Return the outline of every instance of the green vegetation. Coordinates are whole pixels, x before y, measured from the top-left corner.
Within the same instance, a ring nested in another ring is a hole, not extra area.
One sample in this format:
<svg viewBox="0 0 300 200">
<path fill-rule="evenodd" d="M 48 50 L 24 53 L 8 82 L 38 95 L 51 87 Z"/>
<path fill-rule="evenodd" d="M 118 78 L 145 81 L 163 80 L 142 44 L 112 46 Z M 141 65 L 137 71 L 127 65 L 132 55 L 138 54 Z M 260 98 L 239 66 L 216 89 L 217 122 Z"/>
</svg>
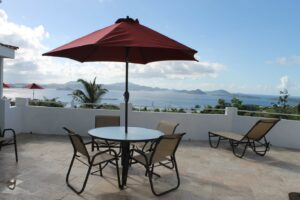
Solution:
<svg viewBox="0 0 300 200">
<path fill-rule="evenodd" d="M 80 103 L 82 105 L 79 107 L 84 108 L 95 108 L 99 107 L 100 101 L 101 103 L 102 96 L 108 92 L 108 90 L 104 88 L 103 87 L 101 84 L 96 84 L 96 78 L 95 76 L 94 80 L 89 82 L 82 79 L 78 79 L 77 82 L 81 83 L 83 86 L 84 90 L 82 90 L 78 89 L 73 91 L 72 95 L 74 100 Z"/>
<path fill-rule="evenodd" d="M 29 105 L 34 106 L 39 106 L 54 107 L 64 107 L 63 103 L 60 101 L 58 101 L 58 98 L 55 98 L 49 99 L 45 97 L 43 97 L 43 100 L 31 100 L 29 101 Z"/>
<path fill-rule="evenodd" d="M 182 108 L 166 108 L 162 109 L 158 108 L 151 109 L 146 106 L 142 108 L 139 108 L 133 107 L 133 111 L 149 112 L 167 112 L 182 113 L 186 113 L 186 111 Z"/>
<path fill-rule="evenodd" d="M 120 110 L 120 107 L 116 105 L 112 104 L 102 104 L 98 106 L 95 108 L 100 109 L 115 110 Z"/>
<path fill-rule="evenodd" d="M 205 106 L 204 110 L 201 111 L 201 113 L 220 114 L 224 113 L 224 111 L 222 110 L 217 110 L 220 109 L 225 109 L 225 107 L 235 107 L 239 109 L 238 113 L 239 115 L 248 116 L 254 116 L 263 117 L 278 118 L 287 119 L 300 120 L 300 116 L 289 116 L 289 114 L 293 114 L 298 115 L 300 114 L 300 103 L 296 106 L 292 106 L 288 105 L 288 100 L 289 94 L 287 90 L 282 90 L 284 91 L 280 91 L 280 95 L 279 95 L 277 103 L 273 103 L 272 105 L 268 106 L 262 106 L 245 104 L 244 105 L 242 101 L 235 97 L 231 99 L 231 102 L 227 102 L 223 99 L 218 99 L 218 103 L 215 107 L 209 106 Z M 248 112 L 250 111 L 255 111 L 253 112 Z"/>
</svg>

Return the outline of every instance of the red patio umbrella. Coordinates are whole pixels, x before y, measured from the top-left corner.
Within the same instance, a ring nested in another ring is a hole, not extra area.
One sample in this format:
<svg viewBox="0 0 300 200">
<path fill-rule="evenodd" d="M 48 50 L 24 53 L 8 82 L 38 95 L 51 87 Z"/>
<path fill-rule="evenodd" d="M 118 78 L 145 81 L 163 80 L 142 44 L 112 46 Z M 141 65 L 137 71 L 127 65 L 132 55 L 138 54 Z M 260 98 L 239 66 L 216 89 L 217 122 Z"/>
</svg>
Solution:
<svg viewBox="0 0 300 200">
<path fill-rule="evenodd" d="M 33 84 L 29 84 L 25 86 L 25 88 L 30 89 L 32 89 L 33 91 L 33 100 L 34 98 L 34 90 L 36 89 L 45 89 L 43 87 L 35 83 L 31 83 Z"/>
<path fill-rule="evenodd" d="M 193 57 L 197 51 L 186 46 L 159 33 L 140 24 L 138 20 L 134 20 L 128 17 L 119 19 L 112 25 L 94 32 L 55 49 L 42 55 L 64 57 L 70 58 L 81 62 L 98 61 L 109 61 L 126 62 L 126 74 L 124 100 L 125 98 L 125 133 L 127 133 L 128 121 L 128 103 L 129 99 L 128 84 L 128 62 L 132 63 L 145 64 L 150 62 L 168 60 L 197 60 Z"/>
<path fill-rule="evenodd" d="M 11 88 L 11 85 L 9 84 L 3 83 L 3 88 Z"/>
</svg>

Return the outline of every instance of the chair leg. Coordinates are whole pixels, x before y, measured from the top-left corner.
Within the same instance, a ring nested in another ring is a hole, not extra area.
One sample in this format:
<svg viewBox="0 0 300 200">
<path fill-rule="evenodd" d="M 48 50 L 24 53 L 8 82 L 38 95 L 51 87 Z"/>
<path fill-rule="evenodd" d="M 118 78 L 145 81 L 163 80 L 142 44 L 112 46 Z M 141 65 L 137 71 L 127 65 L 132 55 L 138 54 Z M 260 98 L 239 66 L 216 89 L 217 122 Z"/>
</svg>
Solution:
<svg viewBox="0 0 300 200">
<path fill-rule="evenodd" d="M 168 193 L 177 189 L 180 185 L 180 180 L 179 173 L 175 157 L 172 157 L 172 161 L 174 164 L 175 171 L 176 173 L 177 181 L 177 185 L 174 187 L 166 191 L 159 193 L 156 192 L 154 188 L 152 179 L 154 172 L 153 173 L 154 167 L 151 167 L 151 171 L 149 166 L 148 168 L 147 166 L 147 171 L 150 184 L 152 193 L 157 196 L 160 196 Z"/>
<path fill-rule="evenodd" d="M 218 148 L 221 138 L 221 137 L 214 134 L 210 132 L 208 134 L 209 138 L 209 141 L 210 147 L 214 148 Z M 217 144 L 215 145 L 213 145 L 211 138 L 213 137 L 218 137 Z"/>
<path fill-rule="evenodd" d="M 174 169 L 175 165 L 174 167 L 174 164 L 172 160 L 172 155 L 170 159 L 169 158 L 167 163 L 159 162 L 159 164 L 169 169 Z M 170 164 L 171 162 L 171 166 L 168 166 L 168 164 Z"/>
<path fill-rule="evenodd" d="M 270 147 L 270 143 L 267 141 L 265 137 L 264 138 L 264 142 L 262 143 L 260 143 L 259 147 L 263 147 L 265 149 L 261 150 L 257 150 L 257 146 L 255 145 L 255 141 L 253 141 L 253 148 L 252 148 L 254 152 L 258 155 L 263 156 L 265 156 L 266 152 L 269 151 Z"/>
<path fill-rule="evenodd" d="M 92 165 L 90 165 L 86 174 L 86 176 L 82 187 L 79 191 L 74 188 L 69 182 L 69 176 L 75 159 L 76 154 L 75 156 L 75 152 L 74 155 L 72 159 L 67 173 L 66 180 L 68 187 L 70 187 L 75 193 L 79 195 L 80 194 L 83 192 L 86 186 L 86 184 L 88 180 L 90 172 L 92 168 Z"/>
<path fill-rule="evenodd" d="M 241 158 L 245 155 L 246 150 L 249 145 L 249 142 L 245 142 L 245 144 L 244 142 L 245 146 L 241 154 L 239 154 L 236 150 L 236 148 L 242 143 L 236 142 L 236 143 L 231 140 L 229 140 L 230 144 L 232 148 L 233 153 L 236 157 Z"/>
<path fill-rule="evenodd" d="M 120 178 L 119 168 L 118 159 L 116 159 L 116 168 L 117 174 L 118 184 L 119 188 L 122 188 Z"/>
<path fill-rule="evenodd" d="M 14 137 L 14 142 L 15 156 L 16 162 L 18 162 L 18 157 L 17 146 L 16 137 Z"/>
<path fill-rule="evenodd" d="M 103 176 L 101 162 L 99 165 L 100 176 Z"/>
<path fill-rule="evenodd" d="M 92 153 L 94 150 L 95 141 L 94 137 L 92 137 L 91 148 Z"/>
</svg>

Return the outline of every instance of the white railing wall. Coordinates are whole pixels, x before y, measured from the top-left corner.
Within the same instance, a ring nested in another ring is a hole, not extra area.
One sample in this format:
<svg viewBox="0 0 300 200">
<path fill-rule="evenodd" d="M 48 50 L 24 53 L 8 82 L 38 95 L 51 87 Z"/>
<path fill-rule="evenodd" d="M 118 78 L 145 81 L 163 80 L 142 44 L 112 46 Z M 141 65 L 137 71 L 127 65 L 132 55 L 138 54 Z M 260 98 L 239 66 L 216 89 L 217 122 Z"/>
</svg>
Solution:
<svg viewBox="0 0 300 200">
<path fill-rule="evenodd" d="M 112 115 L 121 117 L 121 124 L 124 124 L 124 104 L 121 104 L 119 111 L 96 109 L 81 109 L 45 107 L 28 106 L 28 100 L 20 98 L 16 100 L 16 107 L 10 107 L 8 103 L 1 103 L 0 108 L 4 109 L 5 117 L 4 123 L 6 127 L 14 128 L 18 132 L 30 132 L 42 134 L 65 134 L 62 127 L 66 126 L 74 130 L 82 135 L 87 135 L 87 131 L 95 126 L 95 115 Z M 155 129 L 159 121 L 163 119 L 174 121 L 180 123 L 177 132 L 186 132 L 185 140 L 208 140 L 207 131 L 231 131 L 238 132 L 242 134 L 246 133 L 249 129 L 260 117 L 238 116 L 236 108 L 226 108 L 225 114 L 214 114 L 170 113 L 148 112 L 140 112 L 132 111 L 132 107 L 129 105 L 129 126 L 143 127 Z M 300 121 L 292 120 L 281 120 L 271 131 L 267 136 L 273 145 L 292 148 L 296 148 L 300 149 Z"/>
</svg>

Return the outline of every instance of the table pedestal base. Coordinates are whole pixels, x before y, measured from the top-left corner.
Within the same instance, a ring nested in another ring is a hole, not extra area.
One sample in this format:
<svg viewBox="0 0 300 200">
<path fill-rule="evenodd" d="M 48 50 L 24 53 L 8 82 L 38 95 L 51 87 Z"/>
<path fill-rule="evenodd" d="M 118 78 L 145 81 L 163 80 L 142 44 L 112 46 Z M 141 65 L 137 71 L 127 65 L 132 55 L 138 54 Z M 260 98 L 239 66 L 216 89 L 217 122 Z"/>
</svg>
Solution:
<svg viewBox="0 0 300 200">
<path fill-rule="evenodd" d="M 121 185 L 121 189 L 124 189 L 124 186 L 126 186 L 127 182 L 128 171 L 129 167 L 129 162 L 130 154 L 129 156 L 130 152 L 129 154 L 130 148 L 130 143 L 128 142 L 123 142 L 121 143 L 122 153 L 122 170 Z"/>
</svg>

